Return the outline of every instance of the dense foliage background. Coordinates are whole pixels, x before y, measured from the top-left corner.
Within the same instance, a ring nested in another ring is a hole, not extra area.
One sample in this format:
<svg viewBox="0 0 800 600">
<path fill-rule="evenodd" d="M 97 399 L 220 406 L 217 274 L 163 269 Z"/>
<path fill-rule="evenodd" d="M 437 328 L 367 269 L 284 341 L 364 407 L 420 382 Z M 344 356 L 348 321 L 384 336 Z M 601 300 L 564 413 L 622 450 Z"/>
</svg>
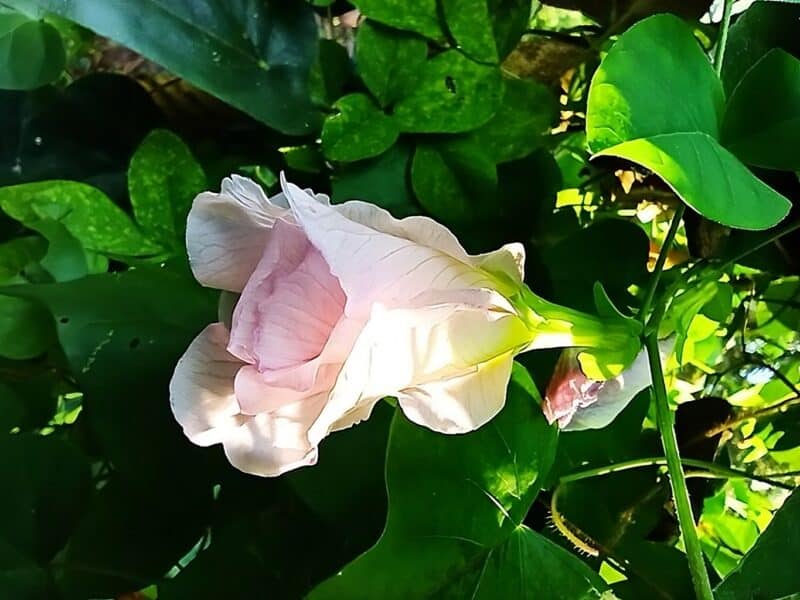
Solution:
<svg viewBox="0 0 800 600">
<path fill-rule="evenodd" d="M 797 206 L 776 230 L 755 231 L 776 223 L 777 192 L 796 204 L 800 198 L 800 5 L 792 2 L 744 2 L 729 32 L 720 83 L 703 54 L 718 44 L 718 26 L 705 18 L 708 1 L 464 0 L 293 0 L 1 0 L 0 5 L 0 541 L 0 598 L 29 598 L 392 598 L 689 598 L 693 594 L 670 497 L 649 392 L 644 392 L 605 430 L 558 434 L 537 408 L 558 352 L 525 354 L 515 369 L 506 408 L 492 423 L 467 436 L 442 436 L 413 425 L 384 403 L 369 421 L 324 441 L 319 464 L 276 479 L 249 477 L 230 468 L 219 448 L 197 449 L 184 438 L 170 413 L 167 384 L 177 359 L 197 332 L 216 318 L 217 297 L 193 282 L 184 253 L 185 218 L 193 197 L 236 171 L 275 191 L 278 173 L 339 200 L 364 198 L 401 216 L 427 213 L 453 229 L 471 252 L 515 240 L 527 245 L 527 283 L 544 298 L 591 312 L 596 280 L 624 312 L 635 312 L 674 210 L 684 201 L 712 221 L 688 210 L 659 293 L 680 348 L 667 364 L 670 399 L 676 404 L 678 434 L 701 538 L 719 598 L 777 598 L 800 592 L 800 495 L 789 496 L 800 469 L 800 262 L 796 232 Z M 673 12 L 641 23 L 625 57 L 600 68 L 625 94 L 618 105 L 589 83 L 616 37 L 647 16 Z M 637 146 L 589 161 L 590 154 L 627 140 L 667 134 L 672 163 L 648 163 L 648 150 Z M 637 459 L 638 468 L 608 472 L 602 468 Z"/>
</svg>

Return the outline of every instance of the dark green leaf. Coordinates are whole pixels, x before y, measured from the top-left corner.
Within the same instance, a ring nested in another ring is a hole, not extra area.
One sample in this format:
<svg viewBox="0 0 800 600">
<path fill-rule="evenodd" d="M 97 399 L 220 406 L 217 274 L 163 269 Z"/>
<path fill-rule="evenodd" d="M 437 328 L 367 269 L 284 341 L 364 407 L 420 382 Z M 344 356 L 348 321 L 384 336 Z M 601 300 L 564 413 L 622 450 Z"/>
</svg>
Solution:
<svg viewBox="0 0 800 600">
<path fill-rule="evenodd" d="M 0 295 L 0 356 L 18 360 L 34 358 L 44 353 L 53 341 L 53 326 L 51 317 L 39 306 L 29 300 L 7 296 Z"/>
<path fill-rule="evenodd" d="M 443 39 L 443 33 L 439 21 L 436 0 L 355 0 L 354 4 L 368 17 L 377 21 L 398 29 L 419 33 L 434 40 Z"/>
<path fill-rule="evenodd" d="M 499 107 L 503 97 L 503 81 L 499 67 L 482 65 L 467 58 L 458 51 L 450 50 L 442 53 L 427 62 L 419 69 L 415 85 L 409 88 L 408 93 L 397 102 L 394 113 L 400 131 L 423 133 L 458 133 L 474 129 L 489 121 Z"/>
<path fill-rule="evenodd" d="M 0 208 L 13 218 L 27 225 L 45 218 L 59 221 L 89 250 L 111 255 L 134 256 L 153 254 L 160 251 L 160 247 L 145 239 L 126 214 L 98 189 L 81 183 L 68 181 L 45 181 L 0 188 Z"/>
<path fill-rule="evenodd" d="M 227 0 L 110 0 L 99 7 L 94 0 L 10 0 L 7 4 L 14 6 L 30 1 L 36 6 L 74 21 L 133 49 L 198 87 L 250 114 L 268 125 L 288 134 L 303 134 L 313 131 L 319 123 L 319 114 L 311 105 L 308 84 L 310 68 L 316 56 L 318 34 L 312 8 L 304 2 L 289 3 L 276 1 L 244 0 L 232 4 Z"/>
<path fill-rule="evenodd" d="M 338 169 L 332 177 L 332 196 L 335 203 L 350 200 L 366 200 L 390 211 L 397 219 L 420 213 L 421 209 L 414 199 L 410 187 L 408 175 L 410 156 L 410 149 L 407 144 L 399 143 L 378 157 Z"/>
<path fill-rule="evenodd" d="M 310 82 L 312 99 L 315 103 L 330 106 L 342 95 L 342 91 L 348 80 L 351 70 L 351 64 L 347 49 L 335 40 L 323 39 L 319 41 L 319 55 L 311 71 Z"/>
<path fill-rule="evenodd" d="M 797 146 L 800 135 L 800 60 L 780 49 L 774 49 L 761 58 L 744 76 L 730 96 L 726 109 L 721 136 L 721 143 L 744 162 L 766 168 L 788 170 L 800 170 L 800 156 Z"/>
<path fill-rule="evenodd" d="M 392 118 L 386 115 L 365 94 L 350 94 L 339 99 L 333 106 L 338 112 L 326 118 L 321 135 L 323 152 L 328 159 L 335 161 L 351 162 L 380 155 L 393 145 L 399 134 Z"/>
<path fill-rule="evenodd" d="M 653 171 L 667 183 L 690 206 L 705 217 L 729 226 L 751 230 L 766 229 L 780 222 L 789 212 L 791 205 L 789 201 L 757 178 L 733 155 L 708 134 L 695 132 L 667 134 L 627 141 L 603 150 L 597 156 L 614 156 L 632 161 Z"/>
<path fill-rule="evenodd" d="M 54 437 L 45 437 L 32 434 L 0 435 L 0 476 L 6 489 L 14 492 L 0 495 L 0 541 L 10 544 L 20 552 L 39 561 L 47 561 L 63 545 L 85 507 L 91 488 L 91 484 L 88 464 L 83 456 L 72 446 Z"/>
<path fill-rule="evenodd" d="M 743 598 L 781 598 L 796 593 L 800 587 L 800 575 L 796 567 L 797 556 L 800 551 L 800 493 L 794 491 L 774 517 L 773 520 L 735 570 L 731 572 L 715 590 L 715 597 L 721 600 L 731 600 Z"/>
<path fill-rule="evenodd" d="M 726 93 L 731 94 L 746 72 L 772 48 L 782 48 L 800 59 L 800 38 L 797 34 L 797 24 L 800 17 L 800 5 L 790 2 L 757 1 L 745 13 L 739 16 L 730 29 L 723 67 L 722 78 Z"/>
<path fill-rule="evenodd" d="M 47 245 L 41 238 L 34 236 L 27 236 L 14 239 L 4 243 L 0 244 L 0 283 L 4 283 L 18 275 L 28 265 L 41 259 L 44 255 L 46 251 Z"/>
<path fill-rule="evenodd" d="M 356 59 L 358 72 L 367 87 L 383 107 L 406 94 L 408 88 L 414 85 L 420 69 L 425 61 L 427 53 L 427 43 L 417 36 L 377 25 L 368 20 L 359 26 L 356 42 Z"/>
<path fill-rule="evenodd" d="M 554 123 L 558 110 L 557 100 L 550 90 L 543 85 L 533 81 L 518 79 L 506 79 L 504 83 L 505 90 L 501 104 L 496 114 L 483 126 L 467 134 L 466 139 L 476 144 L 498 164 L 527 156 L 544 142 L 544 135 Z"/>
<path fill-rule="evenodd" d="M 449 31 L 459 45 L 467 55 L 476 60 L 483 62 L 498 62 L 498 54 L 493 34 L 489 9 L 485 1 L 474 2 L 473 0 L 442 0 L 442 8 Z"/>
<path fill-rule="evenodd" d="M 311 598 L 394 598 L 427 597 L 463 589 L 470 582 L 476 582 L 487 562 L 517 532 L 554 458 L 556 430 L 548 427 L 538 407 L 539 395 L 523 368 L 515 366 L 505 408 L 492 421 L 473 433 L 456 436 L 437 434 L 409 422 L 398 412 L 392 427 L 386 466 L 389 514 L 384 534 L 374 547 L 311 593 Z M 518 570 L 508 576 L 519 577 Z M 506 585 L 524 585 L 521 581 Z"/>
<path fill-rule="evenodd" d="M 497 183 L 497 174 L 494 162 L 485 155 L 482 148 L 468 142 L 455 145 L 419 145 L 414 155 L 411 173 L 413 189 L 421 205 L 434 217 L 449 223 L 463 223 L 485 214 L 492 208 L 491 198 L 495 195 Z"/>
<path fill-rule="evenodd" d="M 166 130 L 156 130 L 147 136 L 132 157 L 128 173 L 128 183 L 130 198 L 136 220 L 145 234 L 165 247 L 182 248 L 185 242 L 186 219 L 194 197 L 207 187 L 206 176 L 189 149 L 178 136 Z"/>
<path fill-rule="evenodd" d="M 61 37 L 55 27 L 43 21 L 31 20 L 23 15 L 0 7 L 0 88 L 5 89 L 25 90 L 37 88 L 57 79 L 61 74 L 65 65 L 65 51 Z"/>
</svg>

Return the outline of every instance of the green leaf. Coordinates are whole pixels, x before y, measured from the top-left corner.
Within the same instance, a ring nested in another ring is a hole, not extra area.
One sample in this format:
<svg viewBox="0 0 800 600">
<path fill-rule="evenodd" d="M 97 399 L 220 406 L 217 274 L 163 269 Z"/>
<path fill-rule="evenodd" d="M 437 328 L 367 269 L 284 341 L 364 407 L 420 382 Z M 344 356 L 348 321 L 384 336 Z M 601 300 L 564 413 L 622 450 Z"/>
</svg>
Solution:
<svg viewBox="0 0 800 600">
<path fill-rule="evenodd" d="M 78 182 L 56 180 L 24 184 L 0 188 L 0 208 L 10 216 L 27 226 L 44 218 L 60 221 L 88 250 L 116 256 L 139 256 L 156 254 L 162 249 L 145 238 L 134 225 L 129 217 L 102 192 L 94 187 Z"/>
<path fill-rule="evenodd" d="M 319 43 L 319 51 L 317 60 L 312 69 L 310 77 L 311 95 L 313 102 L 324 105 L 329 106 L 342 95 L 342 91 L 348 82 L 351 71 L 351 61 L 346 48 L 335 40 L 321 39 Z"/>
<path fill-rule="evenodd" d="M 710 136 L 703 132 L 656 135 L 648 138 L 634 139 L 603 150 L 596 156 L 614 156 L 632 161 L 651 170 L 664 180 L 687 204 L 709 219 L 737 228 L 754 230 L 770 228 L 783 219 L 791 208 L 790 202 L 756 177 L 733 155 Z"/>
<path fill-rule="evenodd" d="M 378 157 L 347 166 L 336 170 L 331 179 L 332 197 L 335 202 L 341 202 L 349 200 L 366 200 L 389 211 L 397 218 L 401 218 L 420 213 L 422 209 L 416 202 L 411 192 L 408 174 L 411 151 L 407 144 L 399 143 Z"/>
<path fill-rule="evenodd" d="M 31 434 L 20 434 L 0 437 L 0 477 L 6 489 L 14 492 L 0 495 L 0 542 L 8 543 L 21 553 L 41 562 L 48 561 L 64 543 L 86 505 L 91 488 L 89 468 L 87 461 L 74 447 L 52 436 L 47 437 Z"/>
<path fill-rule="evenodd" d="M 449 31 L 460 47 L 469 57 L 482 62 L 498 62 L 498 54 L 493 34 L 489 9 L 485 1 L 476 2 L 472 0 L 442 0 L 442 8 Z"/>
<path fill-rule="evenodd" d="M 504 554 L 535 497 L 554 457 L 556 430 L 547 425 L 538 406 L 540 398 L 527 372 L 516 364 L 505 408 L 492 421 L 476 431 L 465 435 L 449 436 L 435 433 L 411 423 L 398 411 L 392 426 L 386 464 L 386 480 L 389 497 L 389 513 L 384 533 L 375 546 L 311 593 L 310 598 L 392 598 L 427 597 L 475 586 L 493 558 L 498 561 Z M 520 586 L 526 583 L 518 570 L 509 572 L 505 585 Z M 507 557 L 506 563 L 514 564 L 514 557 Z"/>
<path fill-rule="evenodd" d="M 55 281 L 68 281 L 82 278 L 90 272 L 90 261 L 94 267 L 96 262 L 84 249 L 79 240 L 77 240 L 61 222 L 50 219 L 43 219 L 27 224 L 30 228 L 40 233 L 48 242 L 47 252 L 40 262 L 40 266 L 50 274 Z M 99 271 L 105 271 L 107 267 L 107 260 L 104 265 L 99 265 Z"/>
<path fill-rule="evenodd" d="M 800 60 L 780 49 L 773 49 L 758 61 L 746 74 L 734 90 L 728 102 L 724 118 L 721 139 L 723 145 L 745 162 L 761 167 L 784 170 L 800 170 L 800 154 L 797 150 L 797 144 L 800 139 Z"/>
<path fill-rule="evenodd" d="M 199 88 L 240 109 L 270 126 L 288 134 L 306 134 L 316 129 L 321 117 L 310 101 L 309 72 L 316 55 L 318 35 L 312 7 L 304 2 L 288 3 L 279 1 L 243 0 L 232 4 L 227 0 L 110 0 L 99 7 L 94 0 L 10 0 L 5 3 L 14 6 L 28 3 L 76 22 L 98 33 L 109 37 L 150 59 Z"/>
<path fill-rule="evenodd" d="M 136 220 L 145 234 L 165 247 L 183 248 L 187 215 L 195 196 L 206 188 L 207 182 L 202 168 L 197 162 L 189 149 L 178 136 L 166 130 L 155 130 L 146 137 L 132 157 L 128 172 L 128 186 L 130 198 Z"/>
<path fill-rule="evenodd" d="M 542 145 L 545 139 L 544 135 L 554 123 L 558 110 L 556 98 L 546 86 L 534 81 L 519 79 L 505 79 L 504 84 L 504 92 L 502 102 L 494 116 L 483 126 L 465 135 L 465 139 L 476 144 L 498 164 L 525 157 Z"/>
<path fill-rule="evenodd" d="M 453 594 L 453 590 L 445 590 L 455 597 L 488 600 L 506 599 L 535 600 L 542 598 L 558 598 L 566 600 L 580 600 L 599 599 L 608 587 L 599 575 L 578 558 L 543 536 L 523 525 L 513 531 L 506 542 L 495 548 L 483 563 L 482 570 L 478 577 L 468 577 L 463 581 L 462 594 Z"/>
<path fill-rule="evenodd" d="M 0 356 L 12 359 L 21 360 L 34 358 L 44 353 L 54 340 L 54 332 L 52 320 L 47 311 L 35 303 L 25 299 L 0 295 Z"/>
<path fill-rule="evenodd" d="M 356 60 L 358 72 L 367 87 L 383 107 L 390 104 L 400 97 L 415 83 L 419 70 L 425 62 L 427 54 L 427 43 L 417 36 L 377 25 L 368 20 L 359 26 L 356 42 Z"/>
<path fill-rule="evenodd" d="M 421 133 L 458 133 L 477 128 L 489 121 L 500 106 L 503 94 L 503 82 L 500 70 L 497 66 L 482 65 L 467 58 L 457 50 L 449 50 L 438 55 L 424 64 L 418 71 L 416 84 L 410 88 L 409 93 L 398 101 L 393 114 L 401 131 Z"/>
<path fill-rule="evenodd" d="M 725 97 L 721 85 L 710 63 L 687 25 L 676 17 L 669 15 L 657 15 L 638 23 L 623 34 L 610 50 L 593 77 L 589 94 L 586 120 L 587 142 L 592 152 L 599 152 L 617 144 L 634 139 L 679 132 L 703 132 L 717 139 Z"/>
<path fill-rule="evenodd" d="M 746 229 L 764 229 L 774 226 L 789 212 L 788 200 L 764 184 L 718 143 L 724 96 L 720 82 L 688 26 L 674 16 L 658 15 L 638 23 L 621 36 L 605 58 L 592 80 L 587 107 L 587 143 L 596 156 L 616 156 L 644 166 L 662 178 L 681 199 L 703 216 L 728 226 Z"/>
<path fill-rule="evenodd" d="M 411 173 L 413 189 L 421 205 L 435 218 L 451 223 L 465 223 L 480 215 L 486 214 L 492 207 L 491 200 L 494 196 L 497 184 L 497 172 L 494 164 L 483 152 L 481 148 L 469 143 L 456 144 L 419 145 L 414 155 Z M 482 200 L 485 204 L 478 204 Z"/>
<path fill-rule="evenodd" d="M 57 79 L 65 68 L 65 51 L 61 37 L 57 29 L 45 21 L 31 20 L 21 14 L 0 8 L 0 89 L 27 90 L 40 87 Z"/>
<path fill-rule="evenodd" d="M 368 17 L 377 21 L 398 29 L 415 32 L 434 40 L 441 40 L 444 36 L 438 17 L 437 0 L 355 0 L 354 4 Z"/>
<path fill-rule="evenodd" d="M 797 556 L 800 551 L 800 494 L 795 490 L 776 514 L 768 527 L 761 535 L 755 545 L 745 556 L 735 570 L 731 572 L 715 590 L 715 598 L 722 600 L 731 600 L 743 598 L 781 598 L 796 593 L 800 586 L 800 575 L 796 567 Z"/>
<path fill-rule="evenodd" d="M 496 63 L 504 58 L 517 44 L 528 23 L 531 10 L 531 2 L 523 0 L 484 0 L 477 2 L 470 0 L 442 0 L 442 9 L 449 31 L 463 52 L 479 62 Z"/>
<path fill-rule="evenodd" d="M 730 28 L 723 67 L 722 79 L 726 93 L 730 94 L 751 67 L 773 48 L 782 48 L 800 59 L 800 38 L 797 34 L 797 24 L 800 17 L 800 7 L 797 3 L 770 1 L 757 1 L 745 13 L 739 16 Z M 760 117 L 768 116 L 761 113 Z"/>
<path fill-rule="evenodd" d="M 47 245 L 40 237 L 34 236 L 27 236 L 14 239 L 0 244 L 0 283 L 4 283 L 9 280 L 20 274 L 26 266 L 41 259 L 44 255 L 46 251 Z"/>
<path fill-rule="evenodd" d="M 351 162 L 376 156 L 384 152 L 394 144 L 399 134 L 392 118 L 386 115 L 365 94 L 350 94 L 339 99 L 333 106 L 338 112 L 326 118 L 321 135 L 323 152 L 327 158 L 334 161 Z"/>
</svg>

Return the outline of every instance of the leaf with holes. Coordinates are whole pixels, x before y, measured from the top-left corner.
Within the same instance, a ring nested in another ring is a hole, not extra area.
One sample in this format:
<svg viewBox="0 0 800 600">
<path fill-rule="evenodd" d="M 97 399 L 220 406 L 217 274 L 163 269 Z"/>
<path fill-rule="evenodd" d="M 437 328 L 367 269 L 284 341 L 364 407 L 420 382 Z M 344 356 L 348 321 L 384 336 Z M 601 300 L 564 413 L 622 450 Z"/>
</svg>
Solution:
<svg viewBox="0 0 800 600">
<path fill-rule="evenodd" d="M 457 133 L 472 130 L 489 121 L 499 108 L 503 95 L 503 81 L 499 67 L 479 64 L 469 59 L 456 50 L 450 50 L 442 53 L 427 62 L 420 68 L 416 85 L 410 88 L 408 94 L 399 100 L 395 106 L 394 115 L 399 128 L 402 132 L 429 133 Z"/>
<path fill-rule="evenodd" d="M 412 34 L 387 28 L 368 20 L 358 28 L 356 44 L 356 60 L 358 72 L 367 87 L 383 107 L 389 104 L 403 95 L 408 88 L 414 85 L 419 69 L 425 62 L 427 54 L 427 44 L 424 39 Z"/>
</svg>

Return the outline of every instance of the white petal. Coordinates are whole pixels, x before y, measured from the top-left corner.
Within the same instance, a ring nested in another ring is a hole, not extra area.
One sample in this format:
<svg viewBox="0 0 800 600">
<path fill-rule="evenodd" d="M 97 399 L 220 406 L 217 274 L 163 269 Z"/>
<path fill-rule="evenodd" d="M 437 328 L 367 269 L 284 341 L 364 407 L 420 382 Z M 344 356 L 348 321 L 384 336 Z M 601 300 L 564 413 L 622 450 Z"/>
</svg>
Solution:
<svg viewBox="0 0 800 600">
<path fill-rule="evenodd" d="M 284 206 L 271 202 L 257 184 L 245 178 L 233 176 L 223 181 L 220 193 L 204 192 L 196 197 L 188 217 L 186 238 L 188 255 L 193 272 L 198 281 L 206 286 L 240 293 L 260 259 L 270 230 L 277 218 L 292 218 L 289 210 Z M 278 200 L 286 203 L 282 195 Z"/>
<path fill-rule="evenodd" d="M 510 243 L 493 252 L 476 255 L 469 255 L 452 232 L 434 220 L 423 216 L 412 216 L 402 219 L 396 219 L 386 210 L 369 203 L 355 200 L 344 203 L 333 207 L 349 219 L 367 226 L 378 231 L 411 241 L 440 251 L 462 262 L 496 273 L 503 273 L 518 285 L 524 277 L 525 250 L 521 243 Z"/>
<path fill-rule="evenodd" d="M 328 434 L 340 419 L 385 396 L 395 395 L 406 389 L 473 372 L 478 365 L 505 354 L 518 352 L 528 341 L 529 333 L 523 322 L 514 314 L 480 305 L 457 304 L 453 303 L 417 308 L 387 310 L 380 306 L 375 306 L 371 318 L 358 338 L 337 380 L 328 402 L 309 432 L 310 442 L 316 443 Z"/>
<path fill-rule="evenodd" d="M 205 328 L 194 340 L 178 363 L 170 383 L 170 400 L 173 413 L 187 435 L 195 444 L 206 446 L 221 442 L 225 437 L 225 431 L 239 426 L 243 421 L 234 392 L 234 378 L 243 363 L 227 352 L 228 332 L 222 324 L 216 323 Z"/>
<path fill-rule="evenodd" d="M 324 206 L 295 186 L 284 181 L 284 189 L 295 216 L 313 244 L 317 247 L 330 267 L 332 274 L 337 277 L 347 297 L 346 315 L 366 318 L 373 304 L 378 300 L 387 307 L 407 305 L 410 299 L 427 290 L 438 290 L 476 288 L 503 289 L 509 287 L 510 277 L 501 277 L 477 267 L 466 259 L 459 259 L 444 251 L 392 233 L 386 233 L 349 218 L 336 207 Z M 427 219 L 415 221 L 425 224 L 430 234 L 428 242 L 435 236 L 440 246 L 448 246 L 449 232 Z M 398 222 L 385 215 L 375 214 L 381 222 L 395 233 L 401 233 Z M 368 213 L 365 209 L 359 211 L 362 217 Z M 457 253 L 451 243 L 448 249 Z M 422 234 L 422 227 L 416 232 Z"/>
<path fill-rule="evenodd" d="M 263 476 L 275 476 L 300 467 L 316 464 L 318 453 L 316 445 L 309 444 L 307 434 L 308 428 L 319 413 L 326 398 L 325 393 L 281 407 L 276 412 L 264 413 L 248 418 L 237 430 L 229 431 L 224 444 L 225 452 L 232 465 L 240 470 L 251 474 Z"/>
<path fill-rule="evenodd" d="M 402 390 L 396 397 L 404 413 L 411 421 L 442 433 L 457 434 L 473 431 L 491 420 L 504 406 L 513 363 L 513 353 L 507 353 L 477 366 L 473 371 L 453 377 Z"/>
</svg>

